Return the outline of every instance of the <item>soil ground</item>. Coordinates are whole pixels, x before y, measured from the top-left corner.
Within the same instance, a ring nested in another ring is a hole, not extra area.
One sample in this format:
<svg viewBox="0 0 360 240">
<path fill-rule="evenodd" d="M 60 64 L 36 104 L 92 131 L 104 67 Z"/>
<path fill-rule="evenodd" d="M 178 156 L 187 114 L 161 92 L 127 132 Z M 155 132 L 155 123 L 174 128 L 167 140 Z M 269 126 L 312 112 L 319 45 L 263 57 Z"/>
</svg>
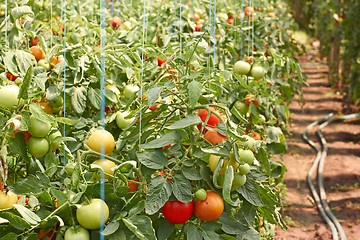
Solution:
<svg viewBox="0 0 360 240">
<path fill-rule="evenodd" d="M 331 231 L 319 214 L 306 182 L 306 176 L 315 158 L 315 151 L 302 140 L 301 134 L 310 123 L 324 117 L 330 113 L 340 114 L 342 109 L 342 96 L 336 94 L 329 84 L 328 77 L 328 67 L 317 55 L 314 48 L 308 56 L 299 57 L 303 72 L 307 75 L 309 87 L 303 87 L 305 102 L 303 110 L 295 98 L 290 106 L 291 114 L 291 129 L 292 135 L 288 140 L 288 152 L 280 159 L 288 169 L 283 178 L 286 186 L 285 206 L 283 216 L 288 226 L 288 230 L 284 231 L 277 227 L 275 240 L 301 239 L 308 240 L 322 240 L 332 239 Z M 333 213 L 337 217 L 345 232 L 348 240 L 360 240 L 360 118 L 351 121 L 334 123 L 323 129 L 323 133 L 328 145 L 328 152 L 323 173 L 324 185 L 329 205 Z M 319 142 L 314 134 L 317 128 L 309 132 L 310 138 L 317 143 Z M 316 177 L 314 172 L 313 179 Z"/>
</svg>

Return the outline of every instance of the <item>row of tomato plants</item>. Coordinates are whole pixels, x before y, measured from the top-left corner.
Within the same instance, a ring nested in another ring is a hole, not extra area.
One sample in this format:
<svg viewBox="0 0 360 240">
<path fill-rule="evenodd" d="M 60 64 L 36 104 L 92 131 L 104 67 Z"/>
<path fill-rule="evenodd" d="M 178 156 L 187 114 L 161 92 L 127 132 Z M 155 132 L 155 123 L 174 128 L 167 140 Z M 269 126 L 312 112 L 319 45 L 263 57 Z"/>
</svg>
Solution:
<svg viewBox="0 0 360 240">
<path fill-rule="evenodd" d="M 282 1 L 259 1 L 258 6 L 238 6 L 235 14 L 233 4 L 219 1 L 216 16 L 216 31 L 207 3 L 203 1 L 178 5 L 174 9 L 174 2 L 159 1 L 147 7 L 144 24 L 143 6 L 139 0 L 131 3 L 109 2 L 104 31 L 99 26 L 101 15 L 100 6 L 90 1 L 78 2 L 68 1 L 66 11 L 61 5 L 52 5 L 52 11 L 48 12 L 50 0 L 39 2 L 7 5 L 7 14 L 2 14 L 3 42 L 1 52 L 0 120 L 3 127 L 1 131 L 0 178 L 0 235 L 1 239 L 98 239 L 101 234 L 107 239 L 253 239 L 273 236 L 273 226 L 277 224 L 286 229 L 281 217 L 281 199 L 282 177 L 286 169 L 282 162 L 271 161 L 271 155 L 285 153 L 286 147 L 285 136 L 290 113 L 288 105 L 295 94 L 300 94 L 304 78 L 294 55 L 299 48 L 290 36 L 295 25 Z M 101 32 L 105 38 L 101 47 Z"/>
<path fill-rule="evenodd" d="M 360 22 L 359 18 L 360 10 L 360 3 L 355 0 L 339 0 L 323 1 L 313 0 L 309 2 L 308 6 L 300 10 L 294 6 L 294 10 L 307 17 L 309 23 L 306 29 L 309 33 L 317 38 L 321 43 L 320 51 L 323 56 L 328 58 L 326 59 L 330 69 L 330 75 L 329 77 L 331 84 L 344 94 L 344 104 L 355 104 L 359 105 L 360 89 L 360 84 L 359 80 L 360 72 L 360 48 L 358 41 L 360 34 Z"/>
</svg>

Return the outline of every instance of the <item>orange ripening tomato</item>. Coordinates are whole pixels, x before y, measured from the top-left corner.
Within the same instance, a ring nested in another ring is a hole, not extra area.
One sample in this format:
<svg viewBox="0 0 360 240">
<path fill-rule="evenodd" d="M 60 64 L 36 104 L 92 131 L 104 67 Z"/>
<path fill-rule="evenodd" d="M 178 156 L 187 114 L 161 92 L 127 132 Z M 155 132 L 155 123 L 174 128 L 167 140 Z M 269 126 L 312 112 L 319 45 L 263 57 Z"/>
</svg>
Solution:
<svg viewBox="0 0 360 240">
<path fill-rule="evenodd" d="M 261 137 L 259 133 L 255 132 L 251 133 L 253 134 L 252 138 L 255 140 L 261 140 Z"/>
<path fill-rule="evenodd" d="M 193 20 L 199 21 L 200 19 L 200 17 L 198 13 L 194 13 L 193 18 L 195 19 Z"/>
<path fill-rule="evenodd" d="M 206 196 L 205 200 L 198 200 L 196 201 L 194 211 L 196 216 L 200 219 L 204 221 L 213 221 L 219 218 L 222 213 L 224 209 L 224 204 L 222 199 L 219 194 L 211 190 L 206 191 Z"/>
<path fill-rule="evenodd" d="M 250 106 L 250 103 L 252 103 L 257 107 L 259 106 L 258 99 L 259 98 L 255 96 L 257 95 L 252 94 L 248 94 L 247 96 L 246 94 L 245 101 L 246 105 L 249 106 Z"/>
<path fill-rule="evenodd" d="M 233 19 L 231 18 L 230 17 L 227 21 L 228 24 L 231 25 L 233 24 Z"/>
<path fill-rule="evenodd" d="M 202 27 L 202 25 L 201 24 L 197 24 L 195 27 L 195 30 L 196 32 L 200 32 Z"/>
<path fill-rule="evenodd" d="M 244 12 L 246 16 L 252 15 L 252 14 L 254 11 L 255 10 L 251 7 L 245 7 Z"/>
<path fill-rule="evenodd" d="M 227 139 L 227 137 L 222 135 L 217 131 L 213 132 L 211 131 L 207 131 L 204 136 L 204 138 L 208 141 L 213 145 L 218 144 L 216 143 L 221 143 Z"/>
<path fill-rule="evenodd" d="M 128 182 L 128 188 L 129 186 L 128 192 L 136 192 L 138 188 L 138 184 L 134 182 Z M 137 181 L 136 177 L 134 180 L 135 181 Z"/>
<path fill-rule="evenodd" d="M 32 54 L 35 58 L 37 62 L 40 61 L 40 60 L 45 58 L 45 54 L 43 50 L 37 46 L 32 46 L 30 49 L 30 50 Z"/>
<path fill-rule="evenodd" d="M 43 111 L 48 114 L 52 114 L 53 112 L 53 108 L 51 104 L 46 100 L 44 101 L 39 103 L 40 106 Z"/>
<path fill-rule="evenodd" d="M 111 19 L 110 24 L 111 24 L 113 28 L 117 28 L 121 26 L 121 20 L 118 16 L 115 16 Z"/>
</svg>

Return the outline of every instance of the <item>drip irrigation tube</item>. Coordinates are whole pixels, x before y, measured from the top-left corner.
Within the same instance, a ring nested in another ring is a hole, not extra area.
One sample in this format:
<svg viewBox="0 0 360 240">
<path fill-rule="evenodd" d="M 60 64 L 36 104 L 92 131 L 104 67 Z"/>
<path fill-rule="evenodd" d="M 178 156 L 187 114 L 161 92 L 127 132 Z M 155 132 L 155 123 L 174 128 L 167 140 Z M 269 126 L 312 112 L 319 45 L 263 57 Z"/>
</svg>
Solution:
<svg viewBox="0 0 360 240">
<path fill-rule="evenodd" d="M 331 230 L 334 240 L 338 240 L 338 233 L 341 240 L 346 240 L 346 236 L 340 224 L 336 218 L 331 211 L 327 203 L 326 194 L 323 184 L 322 174 L 325 160 L 327 153 L 327 146 L 326 141 L 320 130 L 332 123 L 338 121 L 346 120 L 359 117 L 360 115 L 359 113 L 347 115 L 343 116 L 344 117 L 329 119 L 334 115 L 332 113 L 308 125 L 302 135 L 304 141 L 308 143 L 316 152 L 316 157 L 313 164 L 310 169 L 307 175 L 307 182 L 316 204 L 318 208 L 320 213 L 325 221 L 329 226 Z M 310 129 L 316 126 L 316 125 L 320 125 L 316 133 L 320 141 L 322 149 L 318 148 L 313 141 L 308 138 L 307 133 Z M 311 179 L 312 174 L 316 167 L 318 168 L 317 175 L 318 184 L 319 190 L 319 195 Z"/>
</svg>

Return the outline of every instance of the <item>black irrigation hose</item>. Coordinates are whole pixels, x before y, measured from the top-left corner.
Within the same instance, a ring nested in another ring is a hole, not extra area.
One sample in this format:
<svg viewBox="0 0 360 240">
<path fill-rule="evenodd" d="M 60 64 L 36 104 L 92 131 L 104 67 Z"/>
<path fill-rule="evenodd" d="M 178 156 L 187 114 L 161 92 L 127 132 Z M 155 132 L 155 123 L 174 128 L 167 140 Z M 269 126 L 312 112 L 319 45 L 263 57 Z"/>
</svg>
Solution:
<svg viewBox="0 0 360 240">
<path fill-rule="evenodd" d="M 334 122 L 359 117 L 360 113 L 347 115 L 342 117 L 328 120 L 330 118 L 334 115 L 332 113 L 321 119 L 316 121 L 312 123 L 307 127 L 302 135 L 304 141 L 308 143 L 315 150 L 317 154 L 313 164 L 309 171 L 307 175 L 307 181 L 315 201 L 322 216 L 331 229 L 334 240 L 338 240 L 338 231 L 340 236 L 341 240 L 346 240 L 345 234 L 340 224 L 336 218 L 331 211 L 327 203 L 325 190 L 323 184 L 322 174 L 325 160 L 327 153 L 327 148 L 326 141 L 321 132 L 321 129 Z M 309 129 L 320 124 L 320 125 L 316 133 L 320 140 L 322 148 L 322 151 L 316 146 L 314 142 L 307 137 L 307 133 Z M 318 165 L 318 170 L 317 175 L 320 197 L 319 196 L 311 180 L 311 177 L 313 172 Z"/>
</svg>

